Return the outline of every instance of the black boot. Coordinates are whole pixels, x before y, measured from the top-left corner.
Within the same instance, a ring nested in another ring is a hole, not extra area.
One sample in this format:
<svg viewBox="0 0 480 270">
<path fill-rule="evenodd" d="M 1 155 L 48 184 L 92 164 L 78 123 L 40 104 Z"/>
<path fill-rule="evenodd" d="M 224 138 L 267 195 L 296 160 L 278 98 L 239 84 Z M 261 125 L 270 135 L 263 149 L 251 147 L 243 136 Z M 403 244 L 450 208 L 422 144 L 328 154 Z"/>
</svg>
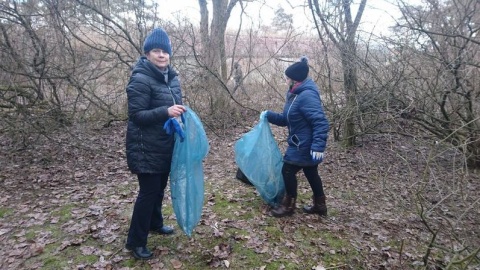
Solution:
<svg viewBox="0 0 480 270">
<path fill-rule="evenodd" d="M 325 200 L 325 196 L 322 196 L 318 197 L 313 197 L 313 205 L 311 206 L 304 206 L 303 209 L 304 212 L 310 214 L 318 214 L 321 216 L 327 216 L 327 208 Z"/>
<path fill-rule="evenodd" d="M 161 228 L 153 230 L 150 230 L 150 232 L 157 234 L 167 235 L 172 234 L 174 233 L 174 229 L 172 227 L 168 226 L 164 226 L 166 225 L 162 226 Z"/>
<path fill-rule="evenodd" d="M 132 247 L 128 245 L 126 245 L 125 248 L 132 252 L 132 254 L 136 259 L 147 260 L 151 259 L 153 257 L 153 253 L 146 247 Z"/>
<path fill-rule="evenodd" d="M 289 216 L 293 215 L 296 205 L 296 198 L 292 197 L 288 195 L 285 195 L 280 205 L 272 210 L 271 212 L 274 217 L 280 217 Z"/>
</svg>

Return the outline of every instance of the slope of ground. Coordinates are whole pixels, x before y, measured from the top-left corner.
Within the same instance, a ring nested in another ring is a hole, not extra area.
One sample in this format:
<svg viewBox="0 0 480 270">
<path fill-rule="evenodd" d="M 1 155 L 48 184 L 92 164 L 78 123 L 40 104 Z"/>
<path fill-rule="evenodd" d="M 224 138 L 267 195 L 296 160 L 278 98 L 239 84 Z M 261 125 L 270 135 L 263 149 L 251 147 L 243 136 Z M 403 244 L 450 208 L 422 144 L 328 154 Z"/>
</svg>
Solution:
<svg viewBox="0 0 480 270">
<path fill-rule="evenodd" d="M 205 162 L 205 200 L 202 218 L 191 238 L 187 238 L 176 225 L 169 195 L 165 202 L 166 222 L 177 229 L 174 236 L 150 236 L 148 246 L 155 252 L 156 258 L 147 262 L 135 261 L 123 247 L 132 207 L 137 191 L 136 178 L 127 171 L 124 147 L 125 123 L 118 123 L 108 128 L 91 129 L 85 128 L 73 132 L 73 138 L 60 136 L 33 144 L 21 149 L 5 136 L 0 137 L 0 248 L 0 269 L 207 269 L 211 268 L 252 269 L 406 269 L 423 268 L 425 261 L 429 265 L 426 269 L 445 268 L 451 263 L 451 269 L 479 269 L 480 262 L 478 252 L 480 240 L 479 174 L 459 166 L 461 157 L 457 152 L 425 141 L 395 136 L 371 136 L 363 140 L 359 147 L 346 151 L 330 140 L 325 162 L 319 168 L 324 183 L 329 211 L 328 218 L 302 214 L 301 206 L 310 201 L 311 191 L 305 178 L 299 173 L 299 188 L 298 209 L 293 217 L 277 219 L 268 215 L 268 207 L 262 202 L 255 189 L 235 179 L 234 143 L 247 129 L 239 129 L 224 137 L 219 137 L 208 131 L 210 150 Z M 285 130 L 273 128 L 281 146 Z"/>
</svg>

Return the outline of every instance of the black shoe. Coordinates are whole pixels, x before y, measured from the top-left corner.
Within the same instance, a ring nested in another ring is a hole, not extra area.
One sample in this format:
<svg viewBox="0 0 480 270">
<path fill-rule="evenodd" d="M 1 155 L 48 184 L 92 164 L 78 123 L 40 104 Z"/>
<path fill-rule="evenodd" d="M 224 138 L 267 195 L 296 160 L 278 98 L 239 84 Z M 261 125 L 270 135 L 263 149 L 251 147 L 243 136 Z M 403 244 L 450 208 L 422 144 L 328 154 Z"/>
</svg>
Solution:
<svg viewBox="0 0 480 270">
<path fill-rule="evenodd" d="M 132 247 L 128 245 L 126 245 L 125 248 L 132 252 L 132 254 L 136 259 L 147 260 L 151 259 L 153 256 L 153 254 L 148 248 L 144 247 Z"/>
<path fill-rule="evenodd" d="M 151 230 L 151 232 L 159 234 L 167 235 L 172 234 L 174 233 L 174 229 L 172 227 L 168 226 L 163 226 L 159 229 L 153 230 Z"/>
</svg>

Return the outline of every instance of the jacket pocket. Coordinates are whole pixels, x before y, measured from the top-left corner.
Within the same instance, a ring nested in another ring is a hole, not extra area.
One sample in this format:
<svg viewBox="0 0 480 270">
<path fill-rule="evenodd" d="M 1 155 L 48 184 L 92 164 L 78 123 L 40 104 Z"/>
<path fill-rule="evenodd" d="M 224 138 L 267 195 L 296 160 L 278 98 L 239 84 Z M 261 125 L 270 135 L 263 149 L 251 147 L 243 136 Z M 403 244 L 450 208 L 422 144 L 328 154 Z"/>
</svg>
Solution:
<svg viewBox="0 0 480 270">
<path fill-rule="evenodd" d="M 298 148 L 300 147 L 301 143 L 300 138 L 295 134 L 293 134 L 290 138 L 290 142 L 295 146 Z"/>
</svg>

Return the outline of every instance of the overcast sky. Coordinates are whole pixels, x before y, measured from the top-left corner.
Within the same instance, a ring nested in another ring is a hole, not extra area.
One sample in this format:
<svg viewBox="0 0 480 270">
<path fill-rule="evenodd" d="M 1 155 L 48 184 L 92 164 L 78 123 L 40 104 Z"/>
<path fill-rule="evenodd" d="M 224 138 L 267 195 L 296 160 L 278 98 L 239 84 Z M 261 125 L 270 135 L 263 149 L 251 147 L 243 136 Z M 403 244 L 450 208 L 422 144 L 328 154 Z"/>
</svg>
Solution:
<svg viewBox="0 0 480 270">
<path fill-rule="evenodd" d="M 288 3 L 304 3 L 307 1 L 299 0 L 270 0 L 266 1 L 254 1 L 247 4 L 246 15 L 243 19 L 243 28 L 247 27 L 251 24 L 260 24 L 271 25 L 274 13 L 281 5 L 287 14 L 293 14 L 294 26 L 300 28 L 306 25 L 313 25 L 308 21 L 311 21 L 311 13 L 300 5 L 292 6 Z M 362 29 L 370 33 L 375 27 L 375 33 L 384 33 L 388 31 L 388 27 L 394 25 L 394 21 L 391 17 L 398 17 L 399 13 L 397 9 L 394 5 L 390 4 L 391 0 L 368 0 L 366 9 L 362 18 Z M 154 0 L 159 4 L 160 10 L 160 15 L 167 18 L 176 14 L 187 16 L 193 22 L 199 23 L 200 17 L 198 0 Z M 233 28 L 238 27 L 241 8 L 238 4 L 234 9 L 228 23 L 228 28 Z M 411 0 L 414 2 L 420 2 L 420 0 Z M 262 4 L 258 2 L 267 2 L 267 4 Z M 354 10 L 353 16 L 357 13 Z M 206 1 L 210 4 L 211 0 Z M 212 13 L 210 10 L 210 17 Z"/>
</svg>

